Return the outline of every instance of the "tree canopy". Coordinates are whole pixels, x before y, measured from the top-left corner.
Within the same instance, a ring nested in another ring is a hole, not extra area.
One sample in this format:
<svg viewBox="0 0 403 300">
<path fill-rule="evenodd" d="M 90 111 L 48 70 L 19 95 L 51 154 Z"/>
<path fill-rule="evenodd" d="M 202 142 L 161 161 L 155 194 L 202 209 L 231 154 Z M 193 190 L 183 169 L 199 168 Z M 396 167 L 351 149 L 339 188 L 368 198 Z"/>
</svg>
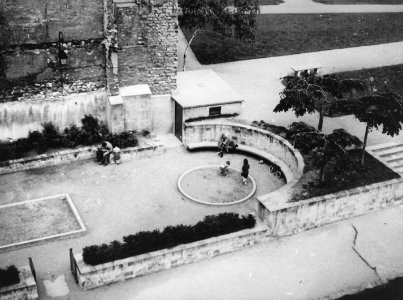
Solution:
<svg viewBox="0 0 403 300">
<path fill-rule="evenodd" d="M 331 104 L 336 99 L 342 99 L 356 93 L 356 92 L 365 93 L 368 88 L 363 81 L 355 79 L 348 79 L 340 80 L 334 75 L 330 75 L 306 74 L 308 75 L 294 76 L 287 76 L 283 77 L 283 81 L 285 88 L 280 94 L 281 98 L 279 104 L 275 107 L 274 112 L 278 112 L 292 110 L 294 111 L 297 117 L 303 116 L 304 114 L 309 113 L 319 112 L 319 121 L 318 128 L 320 132 L 323 126 L 324 110 L 325 103 Z"/>
<path fill-rule="evenodd" d="M 324 171 L 326 166 L 333 160 L 335 161 L 336 165 L 335 169 L 341 172 L 349 166 L 351 161 L 346 148 L 353 146 L 357 147 L 362 144 L 360 140 L 343 129 L 337 129 L 328 135 L 323 134 L 313 127 L 302 122 L 295 122 L 290 125 L 288 138 L 296 148 L 300 149 L 305 154 L 310 153 L 314 159 L 314 165 L 320 169 L 320 179 L 322 183 L 324 180 Z"/>
<path fill-rule="evenodd" d="M 345 101 L 337 101 L 332 105 L 331 110 L 340 111 L 353 114 L 360 122 L 366 123 L 366 129 L 364 137 L 364 143 L 362 160 L 362 164 L 364 164 L 365 156 L 365 150 L 368 134 L 373 128 L 377 129 L 382 126 L 382 133 L 392 136 L 399 134 L 400 130 L 402 129 L 403 117 L 403 100 L 398 94 L 391 92 L 388 92 L 379 94 L 375 93 L 356 99 Z"/>
</svg>

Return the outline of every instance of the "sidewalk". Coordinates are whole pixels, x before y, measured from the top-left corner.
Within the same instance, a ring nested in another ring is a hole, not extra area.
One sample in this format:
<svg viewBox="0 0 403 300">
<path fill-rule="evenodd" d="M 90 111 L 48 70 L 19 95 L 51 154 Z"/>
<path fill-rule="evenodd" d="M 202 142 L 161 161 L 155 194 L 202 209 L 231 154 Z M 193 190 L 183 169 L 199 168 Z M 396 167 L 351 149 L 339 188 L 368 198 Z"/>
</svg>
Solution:
<svg viewBox="0 0 403 300">
<path fill-rule="evenodd" d="M 260 5 L 260 14 L 287 14 L 312 13 L 375 13 L 398 12 L 403 12 L 403 5 L 328 5 L 320 3 L 314 2 L 311 0 L 283 0 L 285 2 L 278 5 Z"/>
</svg>

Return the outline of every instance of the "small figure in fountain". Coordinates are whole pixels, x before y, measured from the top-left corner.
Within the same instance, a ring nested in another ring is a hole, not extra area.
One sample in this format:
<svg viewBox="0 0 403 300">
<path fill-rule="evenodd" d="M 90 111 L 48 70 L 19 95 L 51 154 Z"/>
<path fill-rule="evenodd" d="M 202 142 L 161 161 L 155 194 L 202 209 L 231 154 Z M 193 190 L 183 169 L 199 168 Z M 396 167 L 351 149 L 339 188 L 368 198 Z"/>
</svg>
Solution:
<svg viewBox="0 0 403 300">
<path fill-rule="evenodd" d="M 223 157 L 224 151 L 228 153 L 230 150 L 235 151 L 238 146 L 234 141 L 229 139 L 227 133 L 223 132 L 220 137 L 219 141 L 218 142 L 219 153 L 217 154 L 221 157 Z"/>
<path fill-rule="evenodd" d="M 220 175 L 223 176 L 228 176 L 229 171 L 230 161 L 225 162 L 227 163 L 221 165 L 220 168 Z"/>
</svg>

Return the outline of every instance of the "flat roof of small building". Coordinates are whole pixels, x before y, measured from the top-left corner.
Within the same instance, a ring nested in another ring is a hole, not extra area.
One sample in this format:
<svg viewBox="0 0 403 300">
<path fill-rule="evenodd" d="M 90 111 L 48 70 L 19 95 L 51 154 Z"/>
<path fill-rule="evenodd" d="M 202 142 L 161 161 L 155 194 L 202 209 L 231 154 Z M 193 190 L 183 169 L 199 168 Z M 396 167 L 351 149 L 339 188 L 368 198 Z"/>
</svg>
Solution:
<svg viewBox="0 0 403 300">
<path fill-rule="evenodd" d="M 178 72 L 177 79 L 177 89 L 172 92 L 172 98 L 184 108 L 206 106 L 227 104 L 231 103 L 242 102 L 243 98 L 238 94 L 222 79 L 213 71 L 209 69 L 199 70 L 182 72 Z"/>
</svg>

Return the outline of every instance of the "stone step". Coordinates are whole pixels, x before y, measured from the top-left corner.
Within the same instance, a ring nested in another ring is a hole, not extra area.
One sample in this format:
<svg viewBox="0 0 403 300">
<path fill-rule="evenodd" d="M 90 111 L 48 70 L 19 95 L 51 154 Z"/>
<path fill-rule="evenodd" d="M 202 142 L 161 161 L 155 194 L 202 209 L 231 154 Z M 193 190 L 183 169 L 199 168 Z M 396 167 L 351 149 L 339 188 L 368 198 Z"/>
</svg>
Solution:
<svg viewBox="0 0 403 300">
<path fill-rule="evenodd" d="M 397 161 L 389 163 L 388 162 L 388 166 L 392 167 L 393 168 L 400 168 L 398 167 L 403 166 L 403 158 L 401 161 Z"/>
<path fill-rule="evenodd" d="M 367 150 L 370 151 L 371 151 L 376 153 L 381 151 L 386 150 L 393 148 L 397 145 L 395 142 L 390 142 L 388 143 L 380 144 L 367 147 Z"/>
<path fill-rule="evenodd" d="M 383 157 L 382 159 L 384 159 L 387 163 L 398 162 L 400 161 L 403 162 L 403 155 L 391 155 L 387 157 Z"/>
<path fill-rule="evenodd" d="M 394 171 L 398 173 L 403 173 L 403 164 L 402 166 L 395 168 L 393 168 L 393 172 Z"/>
<path fill-rule="evenodd" d="M 396 147 L 388 149 L 389 150 L 384 150 L 380 152 L 374 152 L 381 157 L 385 157 L 389 155 L 394 155 L 403 154 L 403 145 L 399 145 L 399 147 L 396 146 Z"/>
</svg>

